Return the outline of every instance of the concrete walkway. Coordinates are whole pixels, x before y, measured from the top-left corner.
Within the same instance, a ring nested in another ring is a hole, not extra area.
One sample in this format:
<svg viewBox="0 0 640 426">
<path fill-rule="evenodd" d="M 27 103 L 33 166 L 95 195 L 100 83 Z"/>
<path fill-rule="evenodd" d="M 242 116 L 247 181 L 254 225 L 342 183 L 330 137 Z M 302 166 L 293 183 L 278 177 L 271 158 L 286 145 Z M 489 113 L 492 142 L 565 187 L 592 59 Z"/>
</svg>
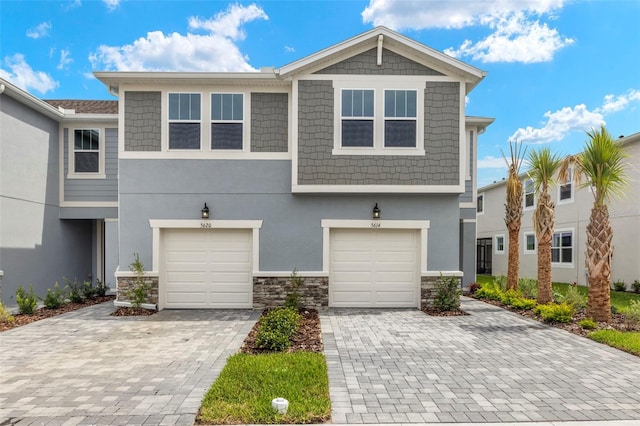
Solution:
<svg viewBox="0 0 640 426">
<path fill-rule="evenodd" d="M 329 374 L 333 423 L 443 423 L 542 422 L 547 425 L 565 421 L 587 421 L 591 424 L 608 420 L 628 420 L 617 424 L 640 424 L 640 358 L 625 353 L 558 329 L 550 327 L 484 303 L 464 298 L 462 308 L 472 315 L 460 317 L 430 317 L 417 310 L 401 310 L 331 309 L 320 314 Z"/>
<path fill-rule="evenodd" d="M 112 317 L 108 315 L 114 310 L 112 302 L 87 308 L 0 333 L 0 425 L 17 424 L 77 425 L 102 424 L 141 425 L 192 425 L 203 395 L 218 375 L 230 355 L 236 352 L 260 313 L 246 310 L 206 311 L 163 311 L 148 317 Z"/>
</svg>

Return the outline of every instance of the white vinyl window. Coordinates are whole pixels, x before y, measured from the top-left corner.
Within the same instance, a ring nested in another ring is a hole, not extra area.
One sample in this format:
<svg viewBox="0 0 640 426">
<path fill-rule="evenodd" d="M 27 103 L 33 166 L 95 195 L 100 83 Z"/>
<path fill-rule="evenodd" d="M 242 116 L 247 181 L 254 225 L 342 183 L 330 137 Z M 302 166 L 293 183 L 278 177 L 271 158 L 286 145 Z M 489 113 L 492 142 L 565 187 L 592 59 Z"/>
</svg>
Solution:
<svg viewBox="0 0 640 426">
<path fill-rule="evenodd" d="M 477 203 L 476 210 L 477 214 L 483 214 L 484 212 L 484 194 L 479 194 L 477 197 Z"/>
<path fill-rule="evenodd" d="M 417 90 L 384 90 L 385 103 L 384 108 L 384 147 L 392 147 L 415 148 L 417 144 L 417 123 L 416 119 L 417 115 Z"/>
<path fill-rule="evenodd" d="M 572 168 L 569 168 L 567 182 L 559 186 L 558 191 L 558 204 L 565 203 L 569 203 L 573 201 L 574 197 L 574 188 L 572 180 L 573 180 L 572 172 Z"/>
<path fill-rule="evenodd" d="M 341 119 L 342 147 L 374 147 L 374 90 L 350 89 L 344 89 L 342 93 Z"/>
<path fill-rule="evenodd" d="M 505 238 L 504 234 L 500 234 L 495 236 L 495 253 L 498 254 L 504 254 L 505 252 Z"/>
<path fill-rule="evenodd" d="M 169 150 L 201 150 L 201 95 L 198 93 L 169 93 L 168 98 L 169 103 L 168 107 L 169 117 Z"/>
<path fill-rule="evenodd" d="M 235 93 L 213 93 L 211 96 L 211 150 L 243 150 L 244 121 L 244 95 Z"/>
<path fill-rule="evenodd" d="M 523 240 L 524 248 L 524 253 L 527 254 L 534 254 L 537 252 L 536 249 L 536 240 L 535 233 L 531 232 L 526 232 L 525 231 Z"/>
<path fill-rule="evenodd" d="M 559 266 L 571 266 L 573 263 L 573 230 L 560 230 L 553 234 L 551 253 L 552 260 L 552 265 Z"/>
<path fill-rule="evenodd" d="M 525 210 L 534 208 L 535 200 L 534 184 L 533 180 L 530 179 L 525 181 L 524 188 L 524 208 Z"/>
<path fill-rule="evenodd" d="M 68 135 L 69 139 L 68 144 L 68 156 L 69 160 L 67 177 L 73 179 L 105 179 L 105 163 L 104 128 L 77 128 L 68 130 Z"/>
</svg>

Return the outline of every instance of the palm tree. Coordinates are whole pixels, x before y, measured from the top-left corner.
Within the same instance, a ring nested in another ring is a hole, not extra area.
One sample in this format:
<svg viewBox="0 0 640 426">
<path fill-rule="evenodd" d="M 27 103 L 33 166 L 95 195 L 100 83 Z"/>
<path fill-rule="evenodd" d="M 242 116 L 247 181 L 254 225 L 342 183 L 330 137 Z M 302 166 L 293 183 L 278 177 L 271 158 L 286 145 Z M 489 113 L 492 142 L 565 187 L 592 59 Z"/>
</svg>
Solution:
<svg viewBox="0 0 640 426">
<path fill-rule="evenodd" d="M 559 173 L 559 179 L 566 182 L 570 174 L 569 169 L 573 167 L 574 181 L 579 185 L 583 177 L 586 181 L 580 187 L 590 187 L 594 196 L 594 201 L 587 230 L 587 240 L 586 263 L 588 275 L 589 294 L 588 298 L 587 315 L 598 321 L 611 322 L 610 299 L 611 259 L 613 252 L 612 240 L 613 234 L 610 222 L 607 204 L 614 195 L 621 195 L 627 183 L 627 178 L 624 168 L 623 160 L 626 156 L 621 145 L 617 144 L 603 125 L 599 131 L 594 129 L 587 133 L 588 137 L 585 150 L 579 154 L 567 158 L 563 163 Z"/>
<path fill-rule="evenodd" d="M 555 207 L 549 193 L 549 186 L 555 183 L 554 176 L 560 167 L 561 159 L 557 154 L 553 154 L 549 148 L 545 147 L 537 151 L 531 151 L 528 157 L 529 167 L 528 176 L 533 180 L 535 191 L 538 195 L 537 202 L 533 217 L 537 248 L 538 276 L 538 294 L 537 303 L 544 304 L 551 302 L 553 298 L 551 279 L 551 251 L 554 228 Z"/>
<path fill-rule="evenodd" d="M 523 207 L 523 192 L 522 183 L 519 176 L 519 171 L 523 161 L 526 148 L 523 152 L 522 144 L 516 143 L 509 142 L 510 152 L 510 159 L 508 160 L 503 152 L 503 157 L 507 163 L 508 173 L 506 184 L 505 222 L 508 230 L 509 237 L 507 283 L 507 289 L 512 289 L 517 290 L 519 269 L 519 236 Z"/>
</svg>

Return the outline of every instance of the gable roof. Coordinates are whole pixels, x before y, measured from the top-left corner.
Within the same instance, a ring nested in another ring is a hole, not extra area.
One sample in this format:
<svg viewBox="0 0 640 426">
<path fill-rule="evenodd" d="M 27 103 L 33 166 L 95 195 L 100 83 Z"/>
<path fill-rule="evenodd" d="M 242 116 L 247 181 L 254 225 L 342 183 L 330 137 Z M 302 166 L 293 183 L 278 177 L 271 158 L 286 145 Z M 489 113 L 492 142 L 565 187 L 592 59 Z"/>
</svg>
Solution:
<svg viewBox="0 0 640 426">
<path fill-rule="evenodd" d="M 281 77 L 286 77 L 302 73 L 324 63 L 330 63 L 350 52 L 355 53 L 378 46 L 380 42 L 386 48 L 420 58 L 431 67 L 446 74 L 454 74 L 467 78 L 467 93 L 486 76 L 486 72 L 472 66 L 389 29 L 381 25 L 371 30 L 329 47 L 286 65 L 278 70 Z"/>
<path fill-rule="evenodd" d="M 61 108 L 65 110 L 73 110 L 79 114 L 118 114 L 118 100 L 42 100 L 55 108 Z"/>
</svg>

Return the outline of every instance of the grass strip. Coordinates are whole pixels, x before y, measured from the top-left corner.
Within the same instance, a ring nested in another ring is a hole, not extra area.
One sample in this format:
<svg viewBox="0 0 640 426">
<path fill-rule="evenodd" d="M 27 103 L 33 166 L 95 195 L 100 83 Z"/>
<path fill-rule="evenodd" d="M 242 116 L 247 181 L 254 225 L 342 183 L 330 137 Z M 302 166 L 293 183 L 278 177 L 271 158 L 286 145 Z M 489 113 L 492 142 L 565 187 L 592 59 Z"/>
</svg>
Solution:
<svg viewBox="0 0 640 426">
<path fill-rule="evenodd" d="M 635 355 L 640 356 L 640 332 L 623 332 L 615 330 L 599 330 L 593 332 L 588 335 L 589 338 L 598 342 L 603 343 L 630 353 Z"/>
<path fill-rule="evenodd" d="M 230 357 L 220 375 L 204 397 L 198 417 L 198 424 L 280 424 L 323 423 L 330 418 L 330 404 L 328 380 L 325 357 L 322 353 L 295 352 L 252 355 L 239 353 Z M 279 414 L 271 407 L 271 401 L 278 396 L 289 400 L 289 408 L 287 414 Z"/>
</svg>

